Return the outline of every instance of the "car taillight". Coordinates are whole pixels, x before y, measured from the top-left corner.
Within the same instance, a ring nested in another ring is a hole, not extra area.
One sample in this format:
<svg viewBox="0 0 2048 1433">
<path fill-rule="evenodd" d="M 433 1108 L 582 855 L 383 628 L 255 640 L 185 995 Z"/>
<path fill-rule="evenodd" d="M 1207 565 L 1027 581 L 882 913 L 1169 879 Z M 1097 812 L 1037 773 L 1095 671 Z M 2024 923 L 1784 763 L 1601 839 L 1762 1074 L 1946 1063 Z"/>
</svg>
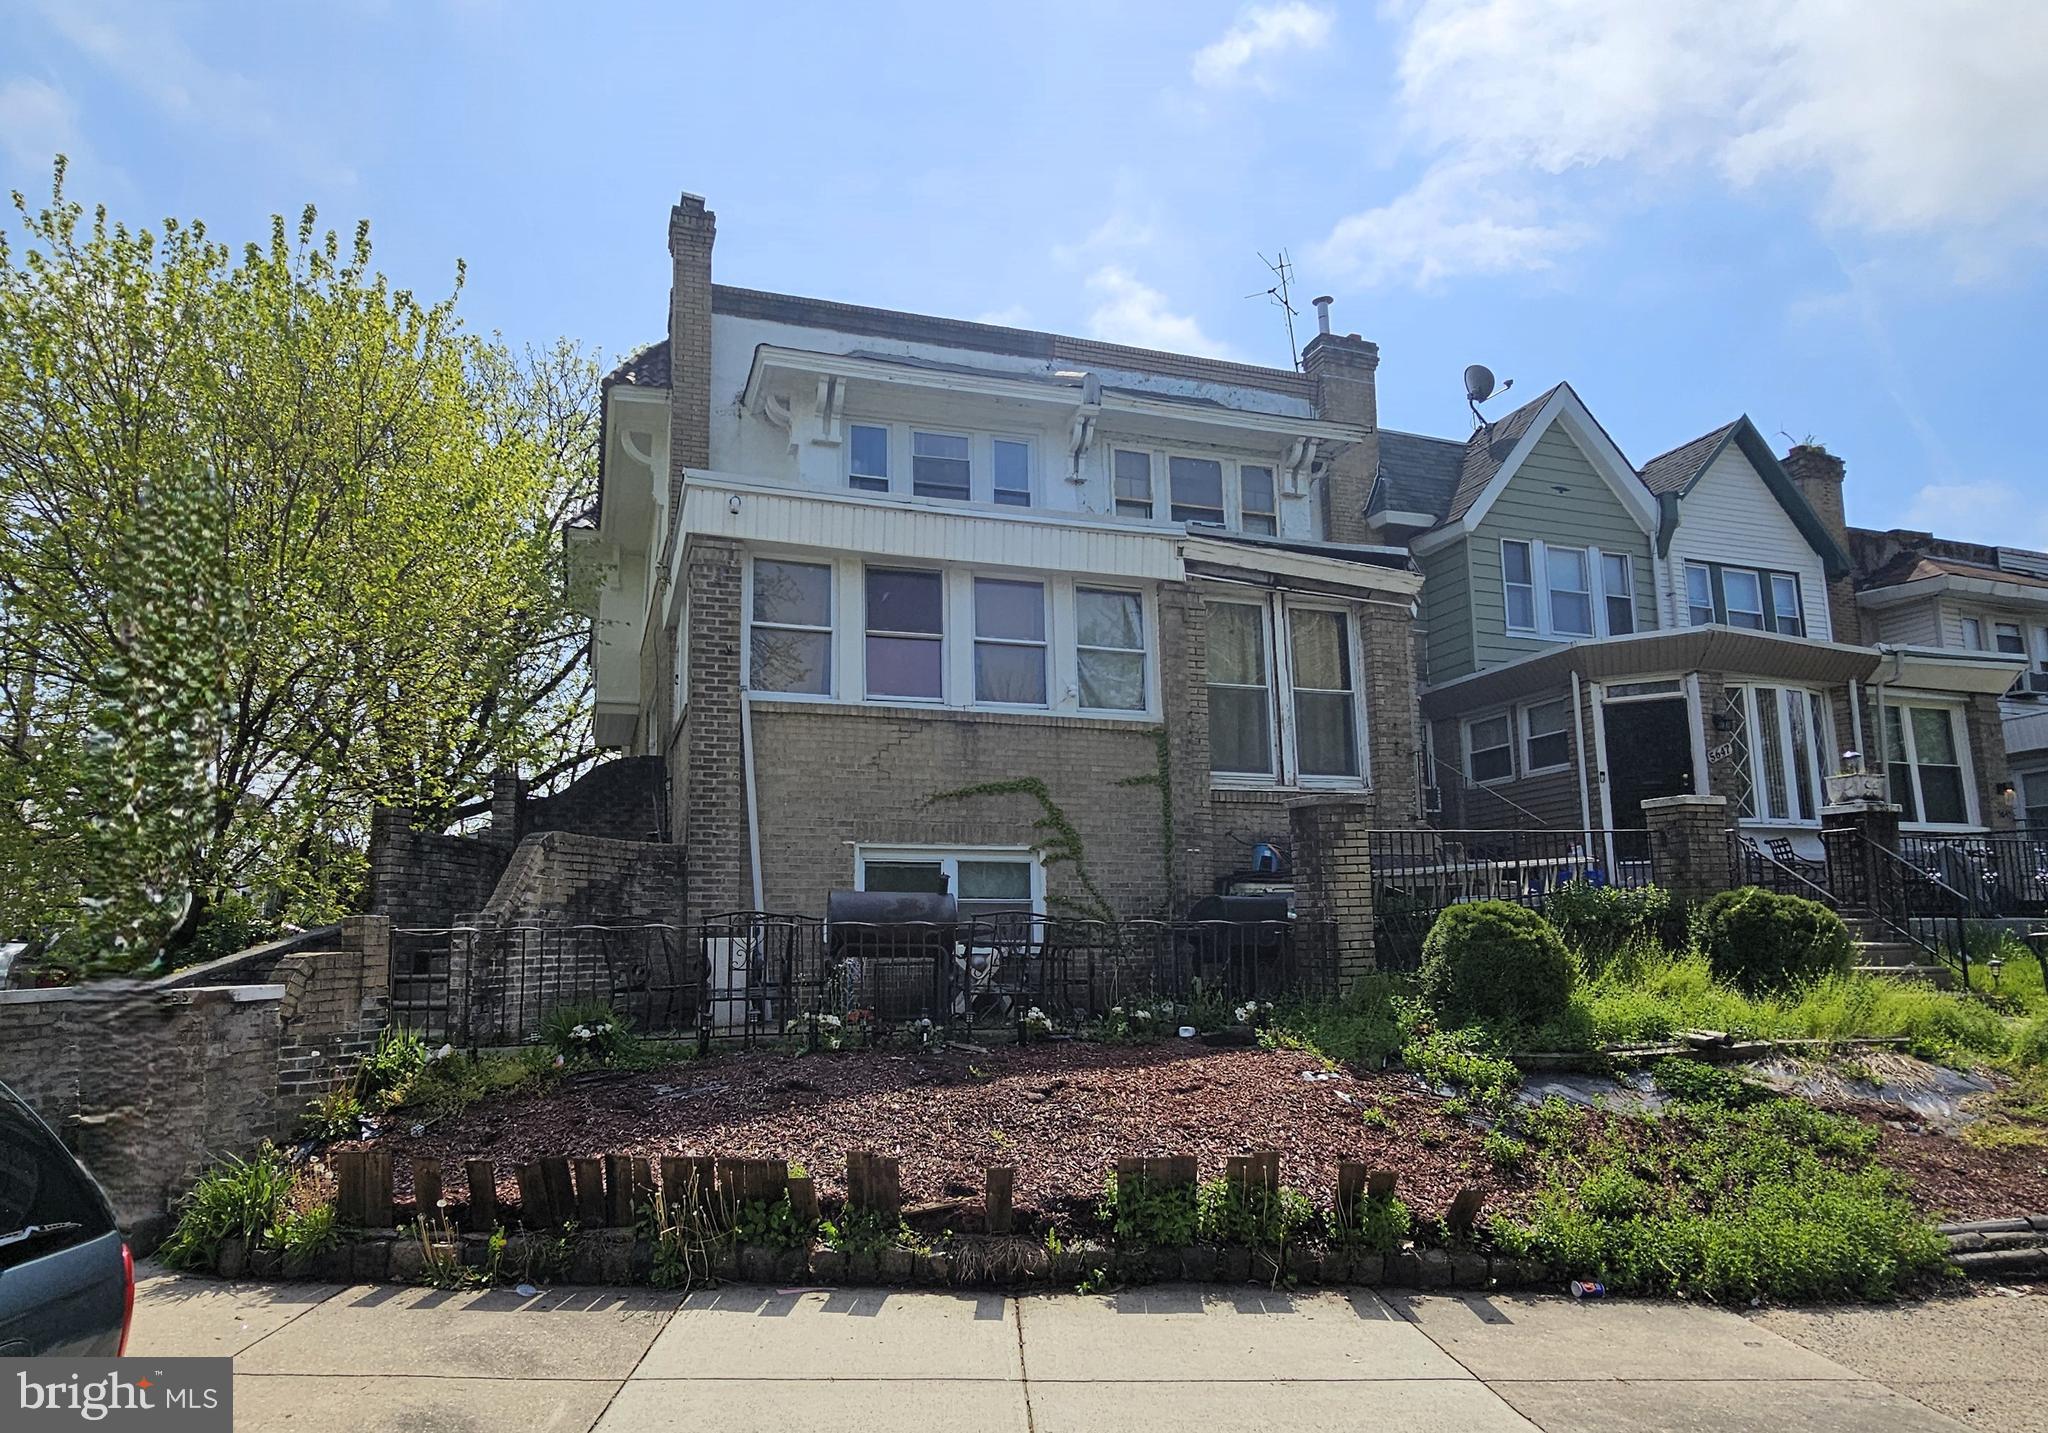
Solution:
<svg viewBox="0 0 2048 1433">
<path fill-rule="evenodd" d="M 124 1270 L 124 1303 L 121 1327 L 121 1333 L 117 1356 L 125 1356 L 133 1318 L 135 1299 L 135 1270 L 134 1259 L 131 1248 L 125 1242 L 121 1245 Z"/>
</svg>

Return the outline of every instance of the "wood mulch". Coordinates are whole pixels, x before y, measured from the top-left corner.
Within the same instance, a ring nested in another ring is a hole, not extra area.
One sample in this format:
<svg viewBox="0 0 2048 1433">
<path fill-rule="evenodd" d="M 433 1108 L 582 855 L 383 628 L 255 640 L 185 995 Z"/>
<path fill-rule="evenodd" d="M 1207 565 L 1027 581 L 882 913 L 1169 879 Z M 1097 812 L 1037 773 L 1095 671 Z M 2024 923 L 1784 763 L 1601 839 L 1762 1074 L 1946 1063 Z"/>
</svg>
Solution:
<svg viewBox="0 0 2048 1433">
<path fill-rule="evenodd" d="M 1439 1214 L 1464 1184 L 1483 1188 L 1489 1211 L 1516 1202 L 1513 1184 L 1498 1177 L 1480 1151 L 1481 1133 L 1405 1076 L 1322 1071 L 1313 1059 L 1289 1052 L 1176 1043 L 1134 1047 L 1063 1043 L 921 1053 L 730 1054 L 643 1073 L 578 1075 L 542 1095 L 488 1101 L 432 1126 L 419 1138 L 400 1128 L 380 1140 L 392 1152 L 401 1201 L 409 1196 L 410 1161 L 425 1155 L 454 1170 L 465 1159 L 490 1157 L 500 1170 L 500 1198 L 515 1198 L 514 1167 L 543 1156 L 702 1154 L 791 1160 L 805 1165 L 827 1202 L 843 1198 L 847 1152 L 865 1148 L 898 1157 L 906 1205 L 977 1204 L 988 1165 L 1016 1166 L 1016 1208 L 1042 1215 L 1069 1216 L 1095 1204 L 1118 1157 L 1193 1153 L 1205 1178 L 1221 1174 L 1226 1156 L 1277 1148 L 1282 1182 L 1329 1204 L 1340 1159 L 1397 1170 L 1400 1194 L 1418 1214 Z M 1392 1127 L 1366 1123 L 1367 1107 L 1385 1108 Z"/>
<path fill-rule="evenodd" d="M 1898 1121 L 1890 1110 L 1881 1115 L 1859 1112 L 1880 1130 L 1879 1160 L 1905 1178 L 1914 1205 L 1937 1220 L 1959 1221 L 2048 1212 L 2048 1148 L 2021 1146 L 1985 1148 L 1946 1133 Z"/>
</svg>

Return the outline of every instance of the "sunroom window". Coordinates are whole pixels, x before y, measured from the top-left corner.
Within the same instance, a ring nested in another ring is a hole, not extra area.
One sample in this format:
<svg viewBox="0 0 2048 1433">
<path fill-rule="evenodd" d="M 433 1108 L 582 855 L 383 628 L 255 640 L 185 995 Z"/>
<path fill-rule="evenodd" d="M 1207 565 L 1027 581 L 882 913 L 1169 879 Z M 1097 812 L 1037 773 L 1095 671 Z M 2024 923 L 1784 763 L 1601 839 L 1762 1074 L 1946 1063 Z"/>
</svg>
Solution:
<svg viewBox="0 0 2048 1433">
<path fill-rule="evenodd" d="M 902 569 L 868 568 L 865 575 L 866 601 L 866 690 L 868 695 L 938 701 L 944 697 L 943 578 L 938 571 Z"/>
<path fill-rule="evenodd" d="M 1269 775 L 1274 773 L 1271 685 L 1267 648 L 1266 607 L 1242 603 L 1217 603 L 1210 608 L 1208 634 L 1208 693 L 1212 771 L 1230 774 Z"/>
<path fill-rule="evenodd" d="M 992 442 L 993 474 L 993 499 L 997 504 L 1027 507 L 1031 505 L 1031 449 L 1029 444 L 1021 441 L 998 438 Z"/>
<path fill-rule="evenodd" d="M 1240 469 L 1241 513 L 1242 531 L 1251 534 L 1276 535 L 1277 521 L 1274 474 L 1269 466 L 1242 465 Z"/>
<path fill-rule="evenodd" d="M 976 701 L 990 704 L 1044 706 L 1047 700 L 1047 649 L 1045 588 L 1043 583 L 978 577 L 974 583 L 975 621 L 974 674 Z"/>
<path fill-rule="evenodd" d="M 1196 522 L 1220 525 L 1224 524 L 1223 465 L 1218 460 L 1171 456 L 1168 463 L 1170 517 L 1173 522 Z"/>
<path fill-rule="evenodd" d="M 1321 609 L 1294 609 L 1289 612 L 1295 721 L 1299 771 L 1304 776 L 1357 776 L 1359 771 L 1349 629 L 1344 613 Z"/>
<path fill-rule="evenodd" d="M 857 490 L 885 492 L 889 490 L 889 429 L 883 426 L 860 424 L 852 424 L 849 433 L 849 486 Z"/>
<path fill-rule="evenodd" d="M 1115 511 L 1118 516 L 1150 520 L 1155 515 L 1151 455 L 1147 452 L 1119 448 L 1113 454 L 1113 480 Z"/>
<path fill-rule="evenodd" d="M 971 469 L 971 440 L 962 434 L 912 431 L 912 491 L 917 496 L 966 501 L 972 494 Z"/>
</svg>

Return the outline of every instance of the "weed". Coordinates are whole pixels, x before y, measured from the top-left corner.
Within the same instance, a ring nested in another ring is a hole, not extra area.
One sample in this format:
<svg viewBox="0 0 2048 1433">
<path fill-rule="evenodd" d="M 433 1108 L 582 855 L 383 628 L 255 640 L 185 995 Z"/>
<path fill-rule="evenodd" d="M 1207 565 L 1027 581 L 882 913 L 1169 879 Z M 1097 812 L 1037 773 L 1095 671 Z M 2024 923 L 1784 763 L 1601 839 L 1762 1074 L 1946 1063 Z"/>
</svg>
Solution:
<svg viewBox="0 0 2048 1433">
<path fill-rule="evenodd" d="M 1284 1186 L 1273 1189 L 1214 1178 L 1202 1184 L 1197 1191 L 1197 1236 L 1204 1241 L 1263 1249 L 1281 1249 L 1298 1240 L 1314 1221 L 1313 1205 L 1300 1191 Z"/>
<path fill-rule="evenodd" d="M 404 1103 L 408 1086 L 433 1059 L 419 1031 L 393 1026 L 381 1032 L 373 1049 L 363 1059 L 356 1072 L 355 1092 L 366 1107 L 387 1108 Z"/>
<path fill-rule="evenodd" d="M 1412 1213 L 1404 1201 L 1391 1194 L 1376 1196 L 1360 1195 L 1348 1222 L 1341 1222 L 1331 1230 L 1332 1243 L 1383 1252 L 1394 1250 L 1411 1233 L 1413 1224 Z"/>
<path fill-rule="evenodd" d="M 1395 1120 L 1388 1110 L 1380 1105 L 1374 1104 L 1364 1106 L 1360 1113 L 1361 1122 L 1368 1127 L 1385 1130 L 1395 1129 Z"/>
<path fill-rule="evenodd" d="M 285 1271 L 292 1274 L 299 1273 L 317 1256 L 338 1247 L 340 1236 L 336 1211 L 332 1204 L 323 1203 L 304 1210 L 288 1209 L 279 1216 L 265 1237 L 265 1245 L 280 1253 Z"/>
<path fill-rule="evenodd" d="M 1111 1175 L 1099 1213 L 1118 1243 L 1156 1247 L 1182 1247 L 1194 1242 L 1198 1223 L 1198 1195 L 1194 1185 L 1164 1185 L 1140 1177 L 1125 1181 Z"/>
<path fill-rule="evenodd" d="M 247 1249 L 266 1237 L 286 1214 L 296 1182 L 282 1154 L 266 1142 L 248 1159 L 230 1155 L 203 1175 L 180 1203 L 176 1226 L 158 1254 L 169 1267 L 185 1270 L 209 1270 L 217 1267 L 223 1247 L 237 1240 Z"/>
<path fill-rule="evenodd" d="M 1524 1141 L 1499 1128 L 1487 1132 L 1482 1141 L 1482 1151 L 1497 1172 L 1504 1174 L 1517 1174 L 1526 1164 L 1529 1157 L 1529 1147 Z"/>
<path fill-rule="evenodd" d="M 302 1137 L 322 1145 L 362 1137 L 365 1108 L 354 1089 L 343 1087 L 311 1102 L 299 1117 L 298 1126 Z"/>
<path fill-rule="evenodd" d="M 895 1248 L 906 1248 L 928 1252 L 928 1245 L 899 1217 L 892 1221 L 876 1211 L 856 1208 L 842 1209 L 838 1219 L 821 1221 L 817 1228 L 818 1236 L 828 1247 L 843 1253 L 871 1255 Z"/>
<path fill-rule="evenodd" d="M 423 1214 L 415 1222 L 415 1232 L 422 1254 L 421 1281 L 429 1286 L 442 1289 L 459 1289 L 473 1286 L 482 1282 L 481 1272 L 465 1267 L 460 1239 L 446 1219 Z"/>
</svg>

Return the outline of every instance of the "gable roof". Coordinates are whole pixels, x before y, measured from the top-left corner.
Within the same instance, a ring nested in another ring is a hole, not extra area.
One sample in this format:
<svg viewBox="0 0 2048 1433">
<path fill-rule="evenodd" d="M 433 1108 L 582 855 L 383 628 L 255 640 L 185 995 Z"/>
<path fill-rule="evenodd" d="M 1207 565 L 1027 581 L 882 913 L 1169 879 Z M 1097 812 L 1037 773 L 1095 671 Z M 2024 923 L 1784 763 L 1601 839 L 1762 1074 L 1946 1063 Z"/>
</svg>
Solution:
<svg viewBox="0 0 2048 1433">
<path fill-rule="evenodd" d="M 1823 562 L 1829 578 L 1847 576 L 1851 567 L 1849 556 L 1820 518 L 1748 416 L 1743 416 L 1646 462 L 1640 472 L 1644 485 L 1662 501 L 1668 495 L 1680 499 L 1691 490 L 1731 444 L 1737 447 Z M 1658 531 L 1658 555 L 1667 554 L 1680 515 L 1668 511 Z"/>
<path fill-rule="evenodd" d="M 1470 510 L 1512 455 L 1516 447 L 1530 430 L 1547 405 L 1566 385 L 1560 382 L 1533 400 L 1475 431 L 1465 445 L 1459 481 L 1445 515 L 1447 521 L 1460 519 Z"/>
</svg>

